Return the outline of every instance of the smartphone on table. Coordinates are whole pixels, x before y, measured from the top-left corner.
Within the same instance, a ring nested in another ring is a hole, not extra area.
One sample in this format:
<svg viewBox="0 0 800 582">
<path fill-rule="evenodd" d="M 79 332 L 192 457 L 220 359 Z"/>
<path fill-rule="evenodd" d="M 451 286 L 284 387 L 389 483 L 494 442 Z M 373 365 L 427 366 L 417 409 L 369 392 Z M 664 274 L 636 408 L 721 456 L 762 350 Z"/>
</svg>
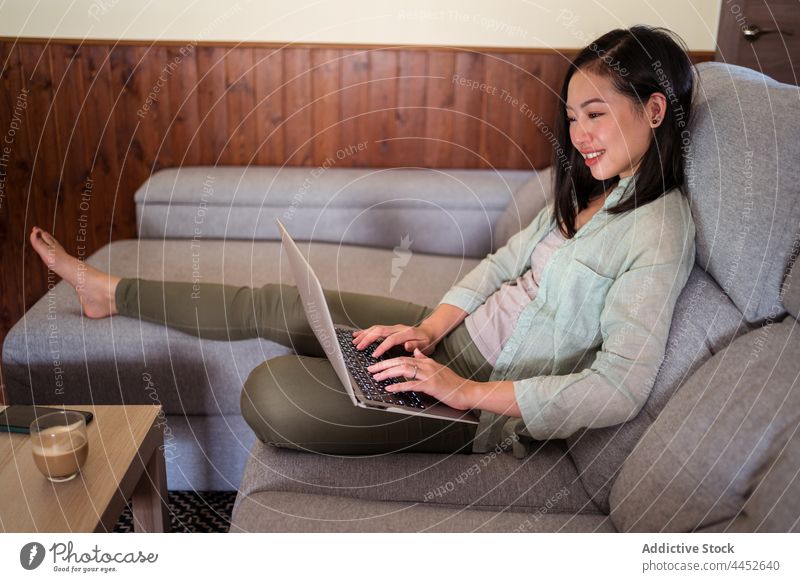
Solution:
<svg viewBox="0 0 800 582">
<path fill-rule="evenodd" d="M 11 405 L 0 412 L 0 432 L 7 432 L 29 434 L 30 424 L 38 417 L 54 412 L 60 412 L 67 409 L 40 406 L 18 405 Z M 72 410 L 84 415 L 88 426 L 94 415 L 90 412 Z"/>
</svg>

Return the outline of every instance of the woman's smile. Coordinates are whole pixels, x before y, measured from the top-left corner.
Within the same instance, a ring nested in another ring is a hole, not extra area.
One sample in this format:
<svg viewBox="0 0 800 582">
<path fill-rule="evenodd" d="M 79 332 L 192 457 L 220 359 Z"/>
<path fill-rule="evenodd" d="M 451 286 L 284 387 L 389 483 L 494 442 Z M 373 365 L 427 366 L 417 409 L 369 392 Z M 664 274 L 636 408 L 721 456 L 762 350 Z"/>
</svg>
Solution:
<svg viewBox="0 0 800 582">
<path fill-rule="evenodd" d="M 597 150 L 593 151 L 585 152 L 580 152 L 584 159 L 587 166 L 591 166 L 597 163 L 599 159 L 605 152 L 605 150 Z"/>
<path fill-rule="evenodd" d="M 617 176 L 624 177 L 633 174 L 649 146 L 652 136 L 652 128 L 649 122 L 653 114 L 634 104 L 626 97 L 618 92 L 609 77 L 598 75 L 590 71 L 578 70 L 572 77 L 569 83 L 566 109 L 569 122 L 570 138 L 574 147 L 580 152 L 587 166 L 596 180 L 606 180 Z"/>
</svg>

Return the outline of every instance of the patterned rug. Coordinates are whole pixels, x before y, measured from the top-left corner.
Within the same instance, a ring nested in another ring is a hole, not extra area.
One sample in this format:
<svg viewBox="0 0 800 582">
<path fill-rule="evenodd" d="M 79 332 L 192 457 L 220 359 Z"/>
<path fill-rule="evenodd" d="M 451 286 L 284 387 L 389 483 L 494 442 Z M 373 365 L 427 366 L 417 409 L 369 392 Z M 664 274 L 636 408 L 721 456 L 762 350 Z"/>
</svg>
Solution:
<svg viewBox="0 0 800 582">
<path fill-rule="evenodd" d="M 237 492 L 220 492 L 168 491 L 171 528 L 171 532 L 188 533 L 225 533 L 229 531 L 231 514 Z M 113 531 L 117 533 L 130 533 L 134 532 L 130 502 L 120 517 Z"/>
</svg>

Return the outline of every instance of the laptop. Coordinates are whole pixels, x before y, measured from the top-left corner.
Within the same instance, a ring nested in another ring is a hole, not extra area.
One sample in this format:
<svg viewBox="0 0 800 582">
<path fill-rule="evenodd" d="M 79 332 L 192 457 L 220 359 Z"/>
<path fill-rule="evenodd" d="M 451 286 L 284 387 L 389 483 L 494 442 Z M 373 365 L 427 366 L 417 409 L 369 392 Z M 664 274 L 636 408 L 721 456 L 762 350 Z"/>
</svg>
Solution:
<svg viewBox="0 0 800 582">
<path fill-rule="evenodd" d="M 455 409 L 422 392 L 389 393 L 385 388 L 391 384 L 406 381 L 402 378 L 394 378 L 376 382 L 366 368 L 378 361 L 400 355 L 411 356 L 401 347 L 396 346 L 377 359 L 371 355 L 379 343 L 375 343 L 360 351 L 352 344 L 354 327 L 334 324 L 324 297 L 323 288 L 313 270 L 280 220 L 276 220 L 292 273 L 297 286 L 308 322 L 351 400 L 355 406 L 382 410 L 408 415 L 414 415 L 477 424 L 480 418 L 474 412 Z"/>
</svg>

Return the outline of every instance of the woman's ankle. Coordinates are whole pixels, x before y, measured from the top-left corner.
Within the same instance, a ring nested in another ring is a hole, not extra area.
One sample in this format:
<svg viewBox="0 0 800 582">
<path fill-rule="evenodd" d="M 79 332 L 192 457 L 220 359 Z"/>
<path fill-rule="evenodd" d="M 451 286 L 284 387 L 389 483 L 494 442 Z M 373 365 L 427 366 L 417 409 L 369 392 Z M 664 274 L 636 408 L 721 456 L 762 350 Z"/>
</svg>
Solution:
<svg viewBox="0 0 800 582">
<path fill-rule="evenodd" d="M 115 315 L 119 313 L 116 297 L 117 297 L 117 290 L 122 279 L 122 278 L 110 275 L 109 276 L 109 286 L 108 284 L 109 292 L 109 307 L 111 315 Z"/>
</svg>

